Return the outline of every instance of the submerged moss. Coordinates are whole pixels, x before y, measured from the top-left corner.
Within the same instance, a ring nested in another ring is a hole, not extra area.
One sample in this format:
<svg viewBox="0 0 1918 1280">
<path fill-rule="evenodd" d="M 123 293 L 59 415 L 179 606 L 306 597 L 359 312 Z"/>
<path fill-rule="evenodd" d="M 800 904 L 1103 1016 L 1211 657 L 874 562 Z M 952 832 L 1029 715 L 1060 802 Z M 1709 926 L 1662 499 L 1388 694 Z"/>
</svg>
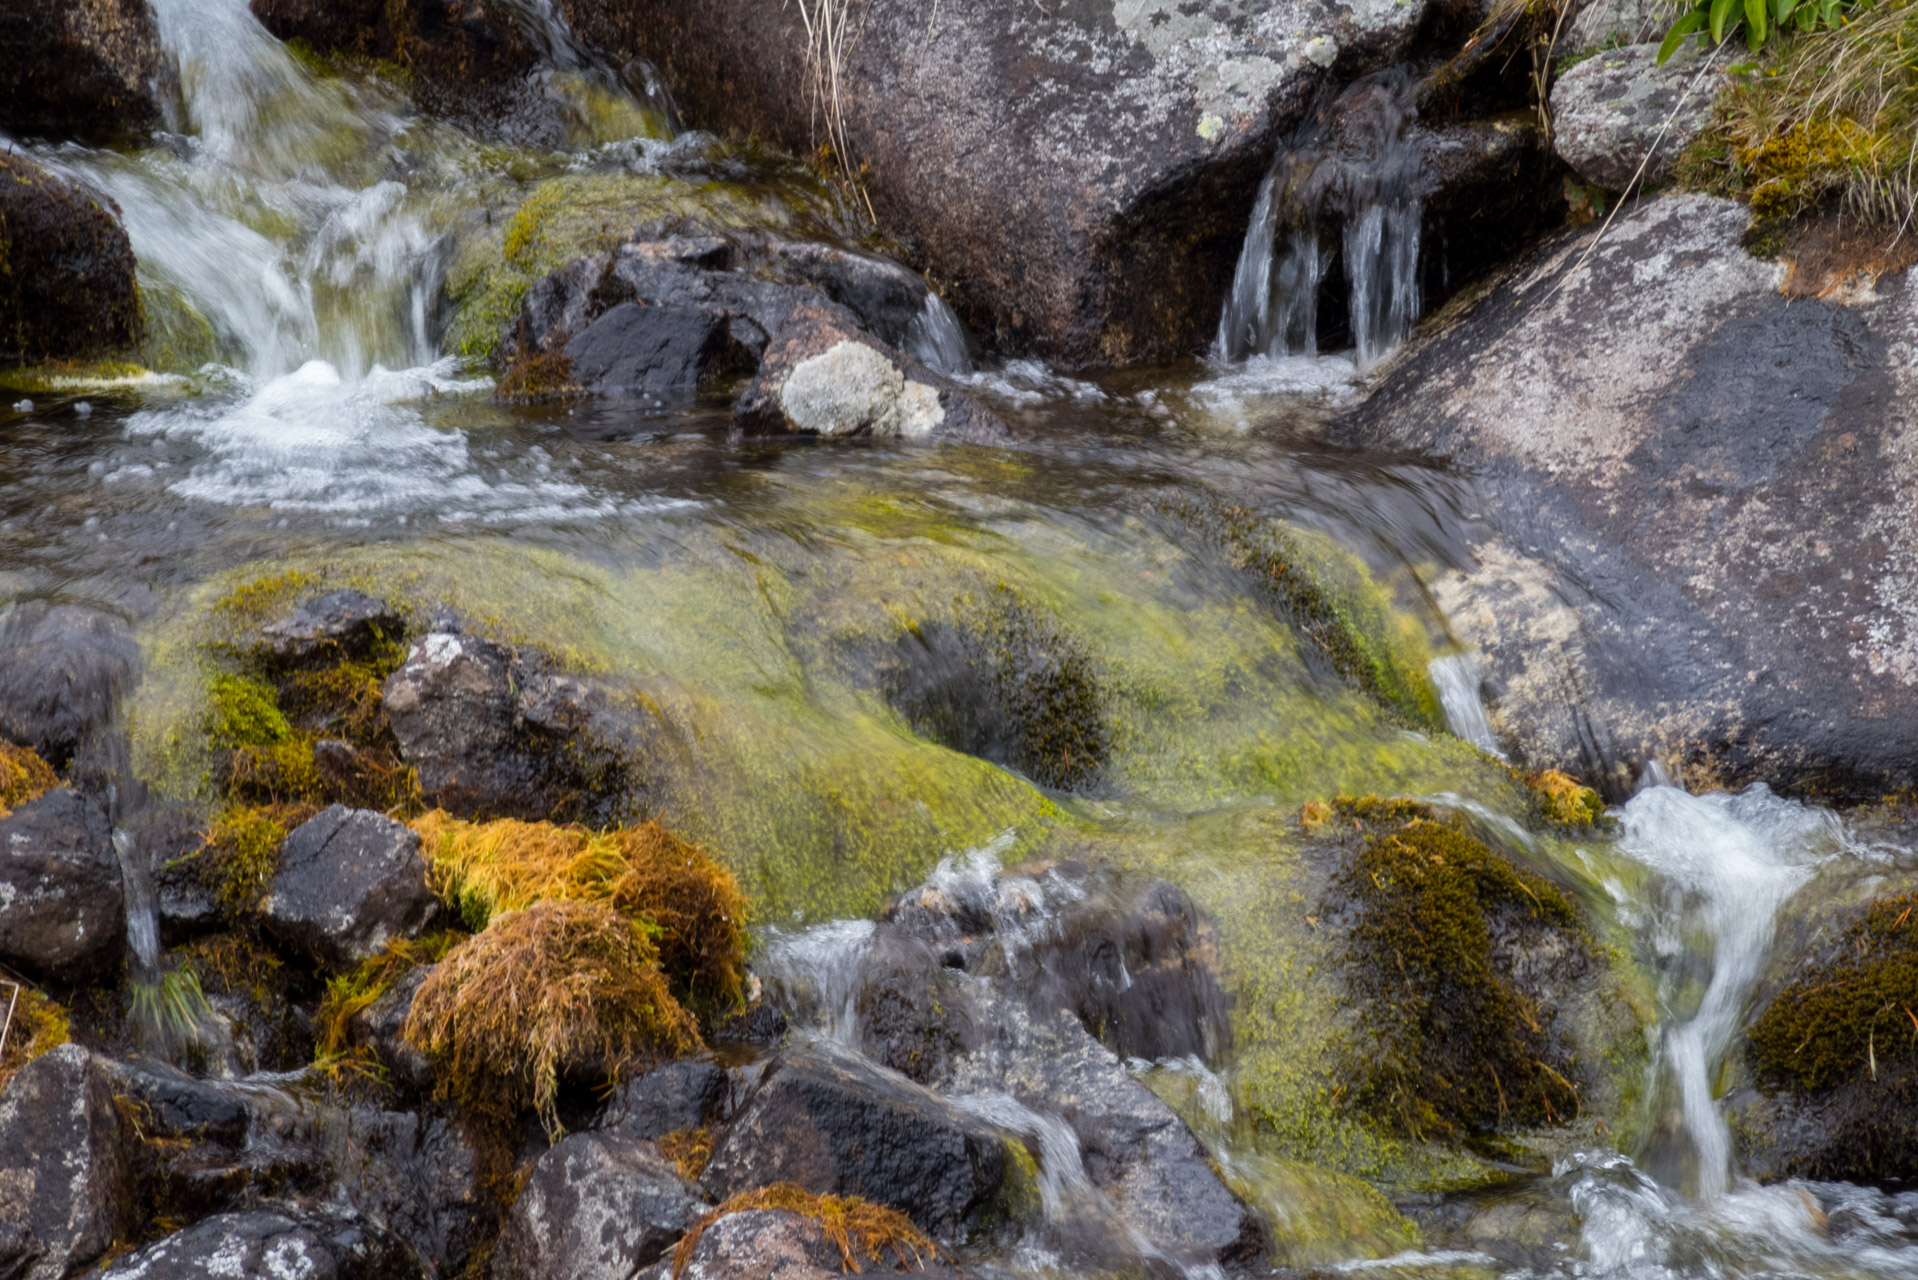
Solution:
<svg viewBox="0 0 1918 1280">
<path fill-rule="evenodd" d="M 1748 1030 L 1750 1056 L 1756 1076 L 1767 1088 L 1818 1092 L 1863 1079 L 1918 1058 L 1918 895 L 1905 895 L 1872 901 L 1844 930 L 1829 954 L 1779 992 Z"/>
<path fill-rule="evenodd" d="M 1385 823 L 1373 803 L 1335 806 L 1366 834 L 1338 888 L 1358 906 L 1347 955 L 1352 987 L 1368 1004 L 1351 1105 L 1380 1114 L 1412 1137 L 1446 1136 L 1454 1139 L 1570 1118 L 1580 1106 L 1569 1053 L 1547 1030 L 1548 1016 L 1495 958 L 1494 921 L 1506 916 L 1503 928 L 1546 927 L 1558 932 L 1571 947 L 1585 945 L 1577 911 L 1558 887 L 1509 863 L 1458 826 L 1430 813 L 1395 812 Z"/>
</svg>

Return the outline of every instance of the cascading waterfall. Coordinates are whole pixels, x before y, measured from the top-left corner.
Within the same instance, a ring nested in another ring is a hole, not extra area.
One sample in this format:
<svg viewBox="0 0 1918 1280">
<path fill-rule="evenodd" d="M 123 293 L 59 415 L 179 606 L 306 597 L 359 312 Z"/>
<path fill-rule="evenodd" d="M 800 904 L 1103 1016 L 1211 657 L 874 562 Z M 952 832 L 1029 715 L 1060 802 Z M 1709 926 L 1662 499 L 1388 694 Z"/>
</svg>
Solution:
<svg viewBox="0 0 1918 1280">
<path fill-rule="evenodd" d="M 1420 312 L 1419 253 L 1423 209 L 1422 160 L 1410 127 L 1416 116 L 1413 81 L 1406 69 L 1396 68 L 1357 80 L 1311 120 L 1278 157 L 1261 185 L 1214 344 L 1214 356 L 1224 360 L 1318 354 L 1319 298 L 1334 260 L 1323 241 L 1329 227 L 1341 227 L 1337 262 L 1346 283 L 1348 324 L 1359 367 L 1369 367 L 1408 336 Z"/>
</svg>

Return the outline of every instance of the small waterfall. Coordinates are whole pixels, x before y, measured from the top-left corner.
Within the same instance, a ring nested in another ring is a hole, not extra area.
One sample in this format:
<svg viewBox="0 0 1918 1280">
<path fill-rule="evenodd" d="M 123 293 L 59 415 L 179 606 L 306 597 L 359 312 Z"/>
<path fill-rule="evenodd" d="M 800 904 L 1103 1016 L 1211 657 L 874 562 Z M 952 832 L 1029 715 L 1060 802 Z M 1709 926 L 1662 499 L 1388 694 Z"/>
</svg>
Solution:
<svg viewBox="0 0 1918 1280">
<path fill-rule="evenodd" d="M 1742 793 L 1693 796 L 1672 786 L 1649 786 L 1623 808 L 1619 850 L 1658 874 L 1666 887 L 1662 899 L 1647 906 L 1649 932 L 1669 975 L 1661 995 L 1669 1007 L 1681 1001 L 1677 976 L 1688 960 L 1707 959 L 1711 977 L 1691 1017 L 1669 1024 L 1664 1039 L 1664 1061 L 1678 1096 L 1678 1114 L 1693 1166 L 1689 1182 L 1700 1201 L 1724 1196 L 1731 1181 L 1731 1136 L 1714 1094 L 1713 1080 L 1741 1025 L 1773 939 L 1776 912 L 1810 878 L 1817 862 L 1843 849 L 1843 830 L 1836 815 L 1777 797 L 1760 783 Z M 1688 956 L 1688 942 L 1700 934 L 1710 943 L 1708 957 Z"/>
<path fill-rule="evenodd" d="M 1395 68 L 1359 79 L 1318 112 L 1279 155 L 1260 189 L 1215 341 L 1214 355 L 1221 360 L 1318 354 L 1319 298 L 1334 260 L 1325 241 L 1331 227 L 1341 227 L 1337 260 L 1347 287 L 1347 323 L 1360 367 L 1372 365 L 1409 335 L 1420 311 L 1419 259 L 1424 175 L 1419 150 L 1409 129 L 1416 116 L 1414 83 L 1405 68 Z"/>
<path fill-rule="evenodd" d="M 1481 698 L 1481 675 L 1476 655 L 1468 651 L 1438 657 L 1429 664 L 1428 673 L 1439 696 L 1449 730 L 1456 736 L 1502 761 L 1508 760 L 1493 730 Z"/>
<path fill-rule="evenodd" d="M 775 1002 L 792 1013 L 797 1021 L 845 1048 L 858 1049 L 857 1008 L 864 961 L 872 945 L 876 927 L 871 920 L 834 920 L 794 933 L 768 932 L 755 959 L 755 968 Z"/>
<path fill-rule="evenodd" d="M 924 310 L 912 321 L 907 334 L 906 349 L 909 354 L 937 372 L 953 375 L 962 375 L 974 371 L 966 331 L 958 317 L 937 293 L 928 292 Z"/>
</svg>

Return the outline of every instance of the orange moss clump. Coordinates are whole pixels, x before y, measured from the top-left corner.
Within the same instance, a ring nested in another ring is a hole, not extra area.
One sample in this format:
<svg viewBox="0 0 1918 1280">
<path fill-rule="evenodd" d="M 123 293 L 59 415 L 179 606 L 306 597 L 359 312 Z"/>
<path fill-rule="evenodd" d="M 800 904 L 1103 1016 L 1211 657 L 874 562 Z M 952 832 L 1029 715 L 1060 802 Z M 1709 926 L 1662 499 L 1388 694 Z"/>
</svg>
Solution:
<svg viewBox="0 0 1918 1280">
<path fill-rule="evenodd" d="M 714 1147 L 714 1135 L 710 1126 L 702 1126 L 677 1130 L 658 1139 L 656 1144 L 662 1156 L 673 1163 L 681 1174 L 689 1180 L 698 1180 L 710 1160 Z"/>
<path fill-rule="evenodd" d="M 606 902 L 632 918 L 656 925 L 659 960 L 682 997 L 705 1008 L 735 1004 L 742 998 L 747 906 L 736 880 L 707 850 L 653 823 L 598 834 L 578 828 L 507 820 L 473 824 L 434 810 L 414 821 L 436 890 L 456 907 L 469 928 L 480 929 L 498 912 L 522 909 L 540 901 Z"/>
<path fill-rule="evenodd" d="M 502 1119 L 533 1106 L 552 1136 L 559 1134 L 556 1105 L 561 1076 L 588 1071 L 619 1077 L 626 1069 L 697 1051 L 702 1045 L 694 1020 L 671 994 L 649 931 L 602 902 L 544 901 L 521 910 L 502 912 L 483 932 L 451 950 L 419 989 L 403 1031 L 408 1042 L 437 1059 L 441 1092 L 475 1115 Z"/>
<path fill-rule="evenodd" d="M 52 768 L 31 749 L 0 739 L 0 817 L 4 817 L 14 809 L 35 799 L 60 785 Z"/>
<path fill-rule="evenodd" d="M 733 1195 L 699 1220 L 680 1241 L 673 1255 L 672 1276 L 677 1277 L 683 1272 L 705 1231 L 724 1216 L 755 1210 L 775 1210 L 793 1213 L 816 1221 L 841 1254 L 844 1272 L 862 1272 L 860 1257 L 875 1258 L 889 1248 L 901 1267 L 918 1266 L 923 1258 L 938 1256 L 933 1242 L 900 1211 L 857 1198 L 815 1194 L 793 1183 L 783 1182 Z"/>
</svg>

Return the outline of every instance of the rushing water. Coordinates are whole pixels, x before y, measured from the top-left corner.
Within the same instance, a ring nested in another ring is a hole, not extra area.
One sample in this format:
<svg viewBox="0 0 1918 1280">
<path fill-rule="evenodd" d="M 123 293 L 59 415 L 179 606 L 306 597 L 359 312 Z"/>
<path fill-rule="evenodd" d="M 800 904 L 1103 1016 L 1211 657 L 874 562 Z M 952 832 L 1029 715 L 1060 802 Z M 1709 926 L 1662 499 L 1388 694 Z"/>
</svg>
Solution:
<svg viewBox="0 0 1918 1280">
<path fill-rule="evenodd" d="M 592 404 L 517 409 L 494 402 L 487 379 L 442 351 L 441 293 L 474 206 L 513 203 L 552 174 L 640 173 L 679 191 L 756 190 L 764 174 L 717 180 L 697 142 L 672 141 L 644 68 L 595 69 L 544 0 L 521 6 L 547 62 L 535 86 L 548 102 L 610 95 L 652 135 L 579 134 L 541 151 L 425 119 L 374 77 L 320 76 L 260 30 L 241 0 L 155 0 L 163 40 L 182 68 L 178 132 L 137 153 L 48 148 L 42 158 L 105 188 L 122 207 L 155 310 L 189 310 L 211 330 L 210 360 L 178 376 L 37 392 L 0 417 L 0 598 L 86 601 L 127 618 L 151 660 L 129 718 L 135 765 L 156 791 L 193 794 L 205 765 L 185 750 L 205 679 L 198 658 L 212 602 L 237 583 L 290 569 L 384 583 L 631 681 L 661 710 L 672 759 L 659 798 L 675 819 L 736 857 L 764 904 L 757 971 L 816 1036 L 854 1052 L 858 968 L 883 894 L 923 882 L 992 916 L 1006 972 L 1031 982 L 1025 951 L 1075 885 L 1019 865 L 1046 824 L 1077 824 L 1244 929 L 1275 913 L 1258 899 L 1261 823 L 1309 799 L 1351 790 L 1428 794 L 1522 834 L 1473 658 L 1450 654 L 1425 582 L 1469 557 L 1470 479 L 1416 459 L 1343 454 L 1317 442 L 1314 428 L 1416 317 L 1419 208 L 1404 81 L 1387 76 L 1353 86 L 1339 116 L 1367 145 L 1339 152 L 1329 122 L 1288 152 L 1262 189 L 1218 345 L 1235 363 L 1072 380 L 1033 362 L 989 363 L 936 297 L 912 330 L 913 355 L 966 381 L 1014 426 L 1011 449 L 731 441 L 716 400 L 648 417 Z M 1439 1197 L 1421 1250 L 1406 1255 L 1348 1225 L 1312 1266 L 1641 1279 L 1918 1274 L 1918 1203 L 1844 1185 L 1757 1187 L 1740 1176 L 1717 1094 L 1792 895 L 1820 878 L 1852 875 L 1859 856 L 1834 815 L 1762 791 L 1698 796 L 1651 784 L 1620 809 L 1620 834 L 1564 849 L 1516 839 L 1619 920 L 1658 992 L 1647 1137 L 1624 1152 L 1599 1145 L 1485 1191 Z M 1085 785 L 1040 794 L 1011 759 L 980 759 L 923 739 L 883 697 L 886 622 L 1006 595 L 1059 622 L 1044 644 L 1082 656 L 1109 710 L 1108 758 Z M 1353 600 L 1404 621 L 1406 668 L 1428 677 L 1448 730 L 1388 713 L 1341 681 L 1231 556 L 1200 545 L 1175 513 L 1204 500 L 1272 522 L 1335 581 L 1371 584 Z M 1181 1111 L 1277 1224 L 1311 1217 L 1299 1170 L 1249 1137 L 1232 1054 L 1132 1065 Z M 1156 1254 L 1092 1188 L 1069 1125 L 999 1094 L 955 1099 L 1039 1151 L 1047 1224 L 1091 1223 L 1152 1268 Z M 127 859 L 130 931 L 141 972 L 163 975 L 146 869 Z M 1317 357 L 1321 295 L 1342 279 L 1353 355 Z M 1030 1274 L 1059 1271 L 1058 1232 L 1037 1233 L 1011 1262 Z"/>
</svg>

